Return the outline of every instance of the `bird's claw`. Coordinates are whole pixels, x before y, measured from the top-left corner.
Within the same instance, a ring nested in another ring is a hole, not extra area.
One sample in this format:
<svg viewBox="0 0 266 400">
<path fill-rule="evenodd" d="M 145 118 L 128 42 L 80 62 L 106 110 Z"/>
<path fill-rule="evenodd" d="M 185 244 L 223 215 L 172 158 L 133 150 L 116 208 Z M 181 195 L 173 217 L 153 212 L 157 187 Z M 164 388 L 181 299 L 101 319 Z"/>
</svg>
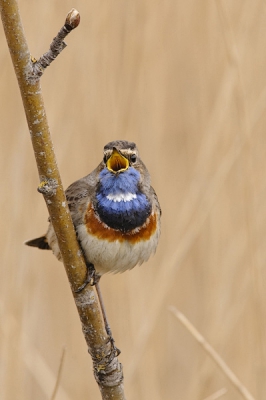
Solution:
<svg viewBox="0 0 266 400">
<path fill-rule="evenodd" d="M 108 337 L 108 339 L 111 345 L 111 355 L 112 353 L 113 357 L 117 357 L 119 356 L 121 352 L 120 349 L 118 349 L 115 345 L 115 341 L 112 335 L 112 333 L 110 329 L 111 328 L 107 329 L 106 330 Z"/>
<path fill-rule="evenodd" d="M 86 263 L 87 269 L 87 276 L 84 282 L 79 288 L 75 290 L 75 293 L 79 293 L 80 292 L 89 284 L 92 286 L 96 285 L 99 281 L 100 279 L 100 275 L 97 274 L 95 270 L 94 265 L 90 263 L 88 263 L 87 265 Z"/>
</svg>

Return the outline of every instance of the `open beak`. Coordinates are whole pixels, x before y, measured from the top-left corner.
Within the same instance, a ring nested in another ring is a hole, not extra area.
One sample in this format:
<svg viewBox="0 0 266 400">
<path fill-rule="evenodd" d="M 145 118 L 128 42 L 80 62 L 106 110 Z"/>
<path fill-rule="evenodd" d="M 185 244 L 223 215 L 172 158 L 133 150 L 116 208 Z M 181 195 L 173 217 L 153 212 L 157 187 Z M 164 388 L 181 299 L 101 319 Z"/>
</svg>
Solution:
<svg viewBox="0 0 266 400">
<path fill-rule="evenodd" d="M 129 165 L 129 163 L 128 159 L 124 157 L 121 153 L 119 153 L 117 149 L 114 147 L 111 155 L 106 164 L 107 167 L 109 171 L 114 172 L 112 173 L 122 172 L 128 169 Z"/>
</svg>

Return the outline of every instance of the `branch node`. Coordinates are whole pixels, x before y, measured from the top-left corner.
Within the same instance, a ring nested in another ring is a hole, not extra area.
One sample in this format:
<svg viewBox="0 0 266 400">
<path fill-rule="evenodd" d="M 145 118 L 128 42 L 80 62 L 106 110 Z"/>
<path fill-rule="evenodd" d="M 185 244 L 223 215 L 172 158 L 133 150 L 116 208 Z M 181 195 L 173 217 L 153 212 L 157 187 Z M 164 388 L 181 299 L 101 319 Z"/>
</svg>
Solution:
<svg viewBox="0 0 266 400">
<path fill-rule="evenodd" d="M 54 196 L 56 194 L 56 190 L 58 186 L 58 182 L 54 179 L 49 179 L 43 178 L 37 189 L 38 192 L 48 197 Z"/>
<path fill-rule="evenodd" d="M 93 365 L 94 375 L 96 380 L 98 384 L 109 387 L 113 387 L 117 386 L 123 382 L 123 371 L 122 364 L 118 360 L 115 353 L 113 347 L 109 354 L 108 354 L 100 360 L 93 360 Z"/>
</svg>

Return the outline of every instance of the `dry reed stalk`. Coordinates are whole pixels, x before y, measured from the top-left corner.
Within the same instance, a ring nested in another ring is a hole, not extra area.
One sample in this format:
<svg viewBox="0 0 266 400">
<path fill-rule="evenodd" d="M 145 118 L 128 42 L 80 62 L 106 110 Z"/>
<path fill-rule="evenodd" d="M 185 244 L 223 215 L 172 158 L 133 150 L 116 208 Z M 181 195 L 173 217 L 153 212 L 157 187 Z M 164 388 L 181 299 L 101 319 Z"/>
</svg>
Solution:
<svg viewBox="0 0 266 400">
<path fill-rule="evenodd" d="M 258 372 L 258 387 L 261 387 L 261 395 L 263 395 L 263 391 L 260 378 L 261 374 L 265 377 L 266 371 L 265 361 L 266 359 L 266 344 L 265 342 L 266 332 L 265 311 L 263 297 L 264 292 L 263 281 L 263 265 L 261 265 L 258 253 L 258 245 L 259 241 L 258 232 L 258 220 L 255 203 L 257 193 L 254 181 L 255 172 L 253 163 L 252 152 L 251 117 L 247 105 L 246 92 L 241 71 L 237 46 L 230 20 L 226 3 L 220 0 L 216 0 L 216 3 L 222 25 L 225 44 L 228 56 L 229 62 L 234 70 L 237 78 L 234 93 L 238 107 L 241 139 L 246 143 L 243 147 L 242 168 L 243 174 L 245 178 L 245 189 L 244 193 L 245 199 L 245 215 L 248 237 L 250 273 L 252 286 L 253 306 L 253 325 L 257 327 L 256 332 L 257 337 L 256 341 L 260 344 L 256 359 L 256 364 L 254 367 Z"/>
<path fill-rule="evenodd" d="M 61 378 L 62 372 L 65 356 L 66 349 L 67 348 L 63 347 L 62 352 L 60 359 L 58 370 L 56 378 L 56 380 L 53 392 L 51 397 L 50 400 L 55 400 L 58 390 Z"/>
<path fill-rule="evenodd" d="M 231 383 L 238 391 L 242 396 L 246 400 L 256 400 L 250 393 L 247 389 L 225 362 L 221 357 L 207 341 L 199 332 L 189 320 L 178 310 L 174 306 L 169 307 L 170 310 L 182 324 L 191 334 L 196 340 L 203 348 L 210 357 L 211 357 Z"/>
<path fill-rule="evenodd" d="M 159 274 L 155 282 L 156 291 L 156 295 L 153 299 L 149 309 L 149 316 L 145 319 L 140 332 L 136 341 L 136 347 L 137 351 L 134 354 L 134 358 L 129 366 L 128 379 L 133 379 L 133 378 L 142 355 L 145 350 L 147 343 L 154 329 L 156 323 L 158 319 L 163 305 L 163 301 L 169 291 L 170 286 L 174 281 L 174 277 L 189 252 L 189 250 L 200 232 L 209 214 L 221 188 L 232 167 L 242 151 L 243 143 L 236 148 L 232 145 L 214 175 L 197 206 L 198 212 L 194 215 L 193 225 L 191 223 L 180 239 L 176 250 L 168 259 L 167 263 L 168 267 Z"/>
<path fill-rule="evenodd" d="M 227 393 L 227 389 L 225 388 L 223 388 L 221 389 L 204 399 L 205 400 L 216 400 L 222 397 L 223 395 Z"/>
<path fill-rule="evenodd" d="M 55 381 L 56 379 L 56 386 L 58 380 L 60 384 L 60 377 L 58 373 L 55 379 L 55 373 L 53 369 L 49 365 L 45 359 L 40 352 L 39 349 L 31 344 L 28 338 L 25 338 L 24 341 L 25 345 L 23 347 L 24 352 L 23 357 L 24 365 L 25 369 L 33 378 L 36 383 L 41 389 L 47 399 L 51 399 L 51 393 L 55 394 L 55 388 L 57 397 L 63 399 L 68 400 L 72 400 L 68 393 L 63 386 L 55 387 Z"/>
<path fill-rule="evenodd" d="M 144 352 L 150 337 L 158 320 L 163 301 L 169 290 L 169 285 L 174 281 L 174 277 L 199 234 L 210 212 L 225 181 L 236 162 L 250 147 L 251 131 L 259 117 L 255 107 L 249 119 L 246 108 L 244 90 L 238 63 L 237 50 L 235 43 L 230 49 L 230 42 L 232 42 L 232 34 L 225 29 L 227 48 L 230 61 L 222 77 L 220 86 L 217 90 L 217 98 L 214 102 L 206 127 L 204 137 L 196 159 L 194 171 L 188 189 L 185 193 L 183 205 L 178 211 L 178 217 L 175 223 L 177 232 L 181 232 L 178 240 L 178 247 L 176 251 L 167 262 L 168 268 L 160 273 L 155 284 L 156 290 L 156 297 L 152 302 L 149 308 L 149 316 L 145 321 L 136 341 L 137 352 L 129 367 L 128 379 L 133 379 L 139 361 Z M 218 147 L 219 136 L 217 130 L 226 116 L 230 104 L 228 99 L 236 95 L 239 106 L 239 117 L 243 134 L 237 138 L 238 142 L 233 142 L 231 146 L 213 173 L 207 188 L 201 188 L 199 176 L 203 168 L 212 157 Z M 247 203 L 252 209 L 248 215 L 249 225 L 254 233 L 254 212 L 253 201 L 248 193 L 255 193 L 251 183 L 250 190 L 247 190 L 249 197 Z M 254 291 L 254 295 L 258 297 L 256 301 L 258 305 L 256 313 L 261 309 L 259 314 L 262 315 L 262 287 Z M 262 286 L 262 279 L 258 279 L 258 272 L 255 267 L 254 287 Z M 255 320 L 260 326 L 259 332 L 264 332 L 264 318 L 259 317 Z M 250 167 L 246 177 L 253 179 Z M 252 246 L 253 258 L 256 253 L 254 242 Z M 260 341 L 263 350 L 266 346 L 261 337 Z M 218 7 L 223 3 L 217 0 Z"/>
<path fill-rule="evenodd" d="M 207 188 L 202 191 L 202 187 L 198 183 L 198 175 L 207 161 L 212 159 L 208 156 L 213 154 L 218 143 L 219 134 L 213 135 L 214 126 L 219 127 L 220 123 L 225 117 L 227 109 L 223 105 L 229 108 L 229 103 L 225 101 L 225 98 L 230 97 L 234 90 L 235 72 L 230 68 L 225 71 L 218 91 L 219 95 L 214 103 L 206 129 L 205 139 L 202 143 L 197 157 L 193 175 L 187 192 L 185 193 L 183 205 L 178 213 L 178 218 L 175 222 L 176 230 L 180 232 L 180 238 L 177 239 L 178 243 L 178 248 L 169 258 L 167 262 L 168 268 L 160 273 L 155 284 L 156 290 L 156 296 L 149 308 L 149 317 L 146 318 L 136 342 L 137 351 L 129 367 L 128 379 L 132 379 L 137 370 L 137 366 L 142 355 L 146 347 L 160 313 L 164 298 L 169 291 L 169 283 L 174 281 L 174 277 L 192 245 L 199 234 L 209 214 L 219 192 L 234 164 L 240 155 L 243 148 L 243 143 L 240 143 L 236 150 L 234 142 L 221 162 L 216 171 L 212 173 L 212 178 Z M 193 220 L 193 224 L 189 223 Z"/>
</svg>

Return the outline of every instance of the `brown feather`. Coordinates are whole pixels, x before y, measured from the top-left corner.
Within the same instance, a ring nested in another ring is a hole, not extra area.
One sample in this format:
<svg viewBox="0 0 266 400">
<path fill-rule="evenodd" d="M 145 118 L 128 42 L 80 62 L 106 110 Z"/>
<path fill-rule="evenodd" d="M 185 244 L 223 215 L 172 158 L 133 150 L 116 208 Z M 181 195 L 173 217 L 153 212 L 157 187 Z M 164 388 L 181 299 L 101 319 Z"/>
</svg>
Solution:
<svg viewBox="0 0 266 400">
<path fill-rule="evenodd" d="M 40 249 L 51 250 L 51 249 L 47 241 L 46 236 L 43 236 L 41 237 L 27 241 L 25 242 L 25 246 L 26 245 L 39 248 Z"/>
</svg>

